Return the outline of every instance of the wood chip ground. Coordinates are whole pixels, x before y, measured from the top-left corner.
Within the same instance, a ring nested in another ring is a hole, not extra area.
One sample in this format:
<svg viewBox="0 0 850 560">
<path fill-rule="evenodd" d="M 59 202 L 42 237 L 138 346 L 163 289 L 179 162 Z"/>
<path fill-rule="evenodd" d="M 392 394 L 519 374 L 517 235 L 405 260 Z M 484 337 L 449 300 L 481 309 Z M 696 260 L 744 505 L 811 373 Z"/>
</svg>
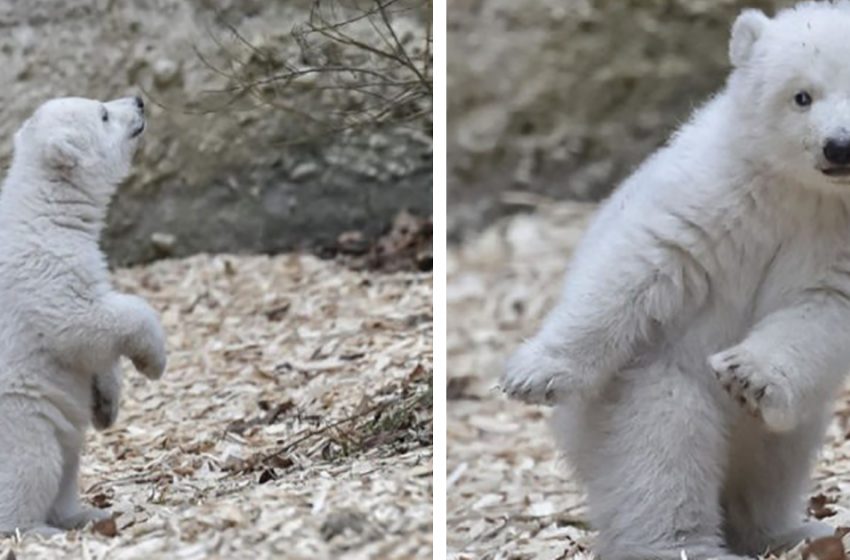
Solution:
<svg viewBox="0 0 850 560">
<path fill-rule="evenodd" d="M 115 272 L 118 288 L 144 296 L 160 311 L 168 336 L 170 359 L 165 377 L 152 383 L 126 367 L 123 403 L 117 425 L 105 432 L 90 434 L 82 463 L 82 486 L 85 500 L 116 512 L 115 520 L 46 540 L 32 536 L 0 540 L 0 558 L 164 559 L 367 558 L 430 558 L 432 553 L 432 453 L 431 449 L 432 287 L 431 274 L 355 272 L 341 265 L 307 256 L 286 255 L 274 257 L 200 256 Z"/>
<path fill-rule="evenodd" d="M 570 253 L 595 207 L 591 205 L 524 199 L 518 202 L 535 207 L 537 211 L 505 218 L 477 236 L 448 251 L 448 468 L 448 558 L 453 559 L 591 559 L 592 534 L 587 528 L 583 490 L 570 478 L 569 467 L 556 451 L 548 425 L 549 409 L 506 401 L 494 388 L 505 357 L 524 337 L 532 334 L 558 295 Z M 814 479 L 811 507 L 836 527 L 850 526 L 850 392 L 841 397 Z M 782 558 L 801 560 L 805 551 L 802 545 Z M 850 540 L 845 536 L 845 546 L 850 551 Z"/>
</svg>

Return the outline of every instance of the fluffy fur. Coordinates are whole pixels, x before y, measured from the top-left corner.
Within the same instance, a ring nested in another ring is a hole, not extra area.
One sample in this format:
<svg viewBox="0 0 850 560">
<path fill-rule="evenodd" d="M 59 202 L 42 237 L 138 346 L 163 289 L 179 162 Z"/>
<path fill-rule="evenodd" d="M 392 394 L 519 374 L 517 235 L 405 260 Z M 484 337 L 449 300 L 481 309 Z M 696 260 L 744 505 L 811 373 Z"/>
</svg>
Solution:
<svg viewBox="0 0 850 560">
<path fill-rule="evenodd" d="M 156 313 L 143 299 L 113 291 L 98 242 L 108 205 L 116 186 L 128 173 L 144 124 L 143 105 L 138 97 L 105 102 L 77 98 L 54 99 L 41 106 L 15 135 L 14 158 L 0 196 L 0 450 L 0 532 L 19 530 L 52 533 L 110 515 L 106 512 L 82 507 L 77 488 L 78 465 L 85 431 L 91 421 L 100 429 L 115 422 L 120 396 L 120 356 L 129 357 L 140 372 L 152 379 L 160 377 L 166 365 L 164 338 Z"/>
<path fill-rule="evenodd" d="M 725 89 L 699 110 L 666 146 L 649 158 L 603 205 L 574 255 L 562 297 L 537 334 L 511 356 L 501 382 L 508 395 L 528 402 L 556 404 L 555 423 L 569 459 L 588 491 L 591 522 L 599 531 L 596 550 L 604 560 L 677 559 L 684 550 L 690 558 L 740 558 L 793 545 L 804 538 L 833 533 L 827 525 L 805 520 L 803 503 L 814 458 L 822 441 L 833 398 L 850 365 L 850 166 L 831 163 L 823 152 L 827 142 L 850 142 L 850 1 L 804 4 L 770 18 L 758 11 L 743 11 L 733 28 L 729 51 L 734 67 Z M 810 106 L 794 101 L 802 90 L 811 95 Z"/>
</svg>

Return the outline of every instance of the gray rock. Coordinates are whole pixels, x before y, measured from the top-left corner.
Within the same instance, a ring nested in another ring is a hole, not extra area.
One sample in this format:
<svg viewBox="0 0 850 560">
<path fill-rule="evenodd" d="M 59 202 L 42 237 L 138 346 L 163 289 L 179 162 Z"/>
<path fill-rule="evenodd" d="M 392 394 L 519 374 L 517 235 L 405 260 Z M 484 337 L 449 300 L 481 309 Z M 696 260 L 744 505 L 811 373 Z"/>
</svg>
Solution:
<svg viewBox="0 0 850 560">
<path fill-rule="evenodd" d="M 155 251 L 164 256 L 168 256 L 172 255 L 177 244 L 177 238 L 173 234 L 161 232 L 156 232 L 151 235 L 151 243 Z"/>
<path fill-rule="evenodd" d="M 179 75 L 179 67 L 177 63 L 170 59 L 162 58 L 154 62 L 153 67 L 153 79 L 155 84 L 160 88 L 168 87 L 178 81 Z"/>
<path fill-rule="evenodd" d="M 295 181 L 299 181 L 316 176 L 320 172 L 320 167 L 314 162 L 302 162 L 294 167 L 289 176 Z"/>
</svg>

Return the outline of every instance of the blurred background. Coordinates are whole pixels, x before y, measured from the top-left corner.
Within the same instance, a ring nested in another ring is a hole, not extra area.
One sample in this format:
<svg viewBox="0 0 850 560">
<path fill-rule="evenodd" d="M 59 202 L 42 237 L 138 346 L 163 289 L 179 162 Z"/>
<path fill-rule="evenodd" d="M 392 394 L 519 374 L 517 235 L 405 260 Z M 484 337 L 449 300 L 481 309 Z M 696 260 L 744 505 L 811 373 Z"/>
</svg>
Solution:
<svg viewBox="0 0 850 560">
<path fill-rule="evenodd" d="M 429 1 L 385 1 L 392 9 L 392 22 L 383 22 L 379 14 L 363 16 L 377 4 L 368 1 L 150 0 L 36 0 L 0 2 L 0 63 L 4 69 L 0 81 L 0 166 L 8 166 L 13 133 L 41 102 L 57 96 L 74 95 L 106 99 L 141 92 L 150 110 L 149 128 L 136 171 L 115 199 L 105 243 L 113 263 L 128 264 L 200 252 L 276 252 L 300 248 L 332 255 L 341 248 L 355 252 L 367 250 L 371 241 L 387 231 L 401 210 L 429 219 L 431 211 L 431 90 Z"/>
<path fill-rule="evenodd" d="M 456 240 L 492 221 L 496 217 L 527 206 L 536 197 L 518 196 L 516 192 L 533 193 L 556 199 L 597 200 L 605 195 L 672 132 L 712 92 L 721 87 L 729 68 L 727 48 L 730 25 L 742 7 L 759 8 L 771 13 L 794 2 L 775 0 L 530 0 L 451 0 L 449 4 L 448 55 L 448 182 L 450 239 Z"/>
</svg>

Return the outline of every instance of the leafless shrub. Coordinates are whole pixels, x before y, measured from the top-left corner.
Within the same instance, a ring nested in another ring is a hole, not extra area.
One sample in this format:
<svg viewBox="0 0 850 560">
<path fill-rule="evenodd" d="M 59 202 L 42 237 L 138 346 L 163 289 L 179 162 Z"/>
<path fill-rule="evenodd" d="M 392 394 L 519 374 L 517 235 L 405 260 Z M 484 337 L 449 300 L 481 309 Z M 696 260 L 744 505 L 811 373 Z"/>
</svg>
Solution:
<svg viewBox="0 0 850 560">
<path fill-rule="evenodd" d="M 225 55 L 225 64 L 215 64 L 198 50 L 197 55 L 206 66 L 226 79 L 227 86 L 210 92 L 225 97 L 219 109 L 247 101 L 287 112 L 298 120 L 298 129 L 306 131 L 304 140 L 317 136 L 359 129 L 371 129 L 389 125 L 412 126 L 431 134 L 432 80 L 432 53 L 431 0 L 314 0 L 306 21 L 296 25 L 282 45 L 259 45 L 246 38 L 239 29 L 219 15 L 218 24 L 231 35 L 228 43 L 211 33 Z"/>
</svg>

